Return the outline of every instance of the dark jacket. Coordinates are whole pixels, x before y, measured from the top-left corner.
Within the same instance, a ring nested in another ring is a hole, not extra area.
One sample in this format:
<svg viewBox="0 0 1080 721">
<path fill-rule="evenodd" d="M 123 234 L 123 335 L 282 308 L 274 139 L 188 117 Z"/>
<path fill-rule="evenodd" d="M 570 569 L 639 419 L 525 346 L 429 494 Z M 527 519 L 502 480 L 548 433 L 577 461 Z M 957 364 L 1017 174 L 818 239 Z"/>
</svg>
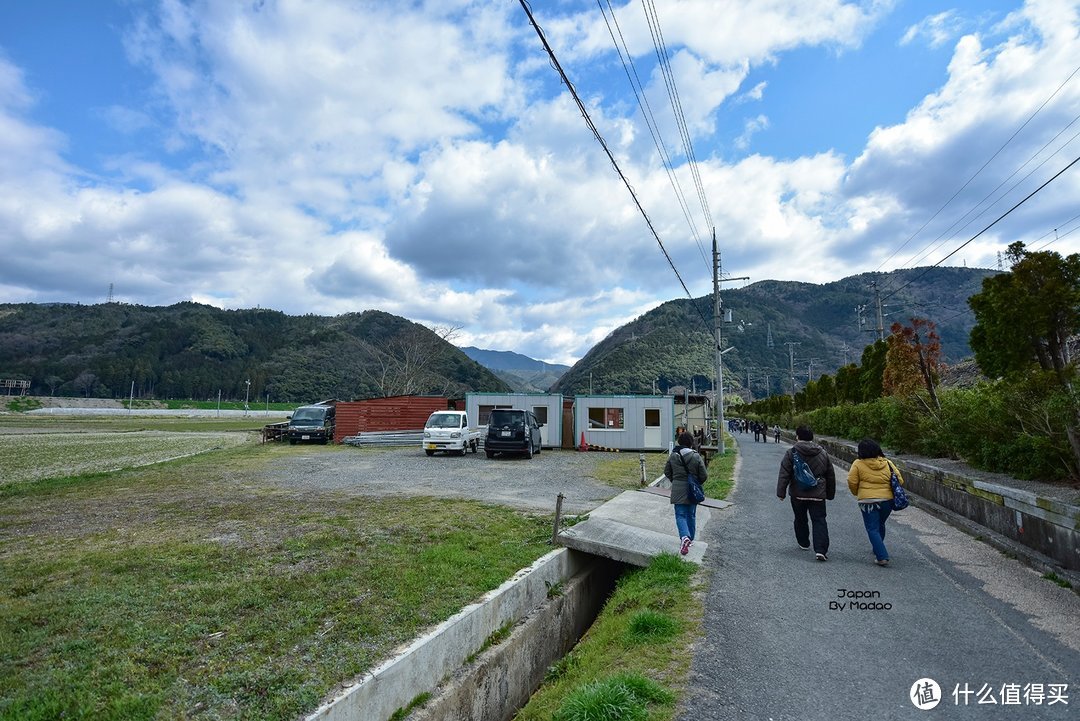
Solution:
<svg viewBox="0 0 1080 721">
<path fill-rule="evenodd" d="M 664 474 L 671 482 L 670 504 L 688 504 L 693 502 L 689 499 L 687 479 L 688 472 L 695 475 L 700 484 L 704 484 L 708 476 L 707 469 L 700 455 L 691 448 L 676 446 L 666 462 Z"/>
<path fill-rule="evenodd" d="M 789 492 L 794 498 L 810 500 L 834 500 L 836 480 L 833 465 L 826 451 L 819 445 L 811 441 L 797 441 L 793 447 L 787 451 L 781 462 L 777 484 L 776 495 L 783 500 Z M 825 483 L 820 485 L 809 491 L 800 488 L 795 481 L 792 451 L 797 451 L 813 472 L 816 477 L 825 479 Z"/>
</svg>

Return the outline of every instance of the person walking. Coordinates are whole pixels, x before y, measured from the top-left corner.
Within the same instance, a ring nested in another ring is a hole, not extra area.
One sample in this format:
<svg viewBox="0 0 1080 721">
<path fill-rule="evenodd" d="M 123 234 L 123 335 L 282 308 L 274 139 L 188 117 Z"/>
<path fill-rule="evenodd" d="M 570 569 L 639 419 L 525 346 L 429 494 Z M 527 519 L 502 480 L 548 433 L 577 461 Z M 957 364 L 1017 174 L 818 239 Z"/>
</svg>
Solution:
<svg viewBox="0 0 1080 721">
<path fill-rule="evenodd" d="M 781 429 L 777 423 L 773 428 L 774 438 L 774 443 L 780 443 Z"/>
<path fill-rule="evenodd" d="M 680 554 L 686 555 L 695 539 L 696 523 L 696 505 L 690 497 L 687 477 L 692 473 L 703 486 L 707 478 L 708 472 L 705 464 L 698 453 L 693 449 L 694 439 L 690 433 L 684 432 L 678 436 L 678 445 L 674 448 L 665 465 L 664 473 L 671 483 L 670 502 L 673 506 L 676 525 L 681 541 Z"/>
<path fill-rule="evenodd" d="M 829 539 L 825 501 L 834 499 L 836 478 L 832 462 L 827 453 L 821 446 L 813 441 L 814 436 L 811 429 L 803 425 L 796 429 L 796 443 L 785 454 L 781 462 L 776 491 L 777 497 L 782 501 L 789 495 L 794 517 L 794 530 L 797 543 L 803 550 L 811 548 L 811 524 L 813 547 L 817 561 L 828 561 Z M 796 481 L 794 454 L 799 455 L 819 482 L 811 489 L 805 488 Z"/>
<path fill-rule="evenodd" d="M 877 441 L 866 437 L 859 442 L 857 450 L 858 456 L 851 466 L 848 476 L 848 487 L 852 494 L 856 496 L 868 537 L 878 566 L 888 566 L 890 561 L 888 552 L 884 542 L 886 531 L 886 521 L 892 511 L 893 492 L 890 480 L 892 473 L 895 473 L 900 485 L 904 485 L 902 476 L 899 471 L 886 457 Z"/>
</svg>

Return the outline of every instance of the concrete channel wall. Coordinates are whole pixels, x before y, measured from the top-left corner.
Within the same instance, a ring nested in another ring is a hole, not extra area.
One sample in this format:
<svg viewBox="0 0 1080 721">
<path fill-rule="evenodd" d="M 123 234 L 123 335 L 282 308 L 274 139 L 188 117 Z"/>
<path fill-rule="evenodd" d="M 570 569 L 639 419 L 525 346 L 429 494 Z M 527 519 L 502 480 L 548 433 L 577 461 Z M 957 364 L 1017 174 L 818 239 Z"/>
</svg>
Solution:
<svg viewBox="0 0 1080 721">
<path fill-rule="evenodd" d="M 307 721 L 384 721 L 423 693 L 432 694 L 423 707 L 412 712 L 409 719 L 458 719 L 474 721 L 503 721 L 510 718 L 539 686 L 548 667 L 571 649 L 596 618 L 622 566 L 566 548 L 555 550 L 408 646 L 307 717 Z M 494 632 L 512 625 L 509 637 L 483 649 Z"/>
<path fill-rule="evenodd" d="M 959 515 L 1016 543 L 1036 551 L 1068 571 L 1080 572 L 1080 507 L 1040 492 L 1037 484 L 1023 484 L 1032 490 L 978 479 L 936 464 L 931 460 L 916 460 L 890 456 L 904 477 L 905 484 L 918 498 Z M 836 459 L 848 465 L 857 457 L 856 443 L 817 437 L 817 441 Z"/>
</svg>

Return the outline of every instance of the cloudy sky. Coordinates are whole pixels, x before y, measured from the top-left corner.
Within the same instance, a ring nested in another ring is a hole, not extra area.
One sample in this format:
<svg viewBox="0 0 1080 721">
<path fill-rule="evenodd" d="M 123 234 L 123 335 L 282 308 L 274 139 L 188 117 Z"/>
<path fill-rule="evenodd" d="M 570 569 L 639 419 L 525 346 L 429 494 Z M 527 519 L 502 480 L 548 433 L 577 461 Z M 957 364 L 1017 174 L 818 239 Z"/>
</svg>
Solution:
<svg viewBox="0 0 1080 721">
<path fill-rule="evenodd" d="M 1080 155 L 1080 0 L 649 0 L 643 1 L 533 0 L 530 9 L 635 195 L 629 192 L 567 92 L 518 0 L 357 2 L 353 0 L 123 0 L 88 2 L 37 0 L 0 3 L 0 302 L 104 302 L 111 286 L 115 300 L 157 306 L 190 299 L 225 308 L 261 307 L 327 315 L 377 308 L 423 323 L 461 327 L 456 342 L 571 364 L 613 329 L 663 302 L 686 295 L 657 241 L 657 236 L 694 297 L 711 290 L 709 251 L 714 226 L 727 275 L 821 283 L 862 272 L 935 264 L 996 267 L 998 254 L 1014 239 L 1064 254 L 1080 251 L 1080 162 L 979 238 L 963 244 Z"/>
</svg>

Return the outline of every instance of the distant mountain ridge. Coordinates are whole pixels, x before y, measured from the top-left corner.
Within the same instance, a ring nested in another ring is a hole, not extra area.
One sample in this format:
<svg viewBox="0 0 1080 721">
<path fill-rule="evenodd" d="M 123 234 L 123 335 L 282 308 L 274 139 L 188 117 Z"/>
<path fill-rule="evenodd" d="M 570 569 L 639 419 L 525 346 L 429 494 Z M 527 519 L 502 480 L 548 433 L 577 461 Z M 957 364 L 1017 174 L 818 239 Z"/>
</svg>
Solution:
<svg viewBox="0 0 1080 721">
<path fill-rule="evenodd" d="M 831 374 L 847 363 L 859 363 L 863 348 L 877 338 L 875 293 L 882 299 L 884 335 L 895 321 L 906 323 L 913 317 L 928 318 L 936 323 L 946 364 L 969 356 L 968 336 L 975 322 L 966 299 L 981 290 L 982 280 L 999 272 L 988 269 L 931 267 L 862 274 L 820 285 L 802 282 L 768 280 L 721 292 L 722 307 L 732 320 L 723 324 L 723 344 L 735 348 L 724 355 L 725 391 L 750 400 L 790 390 L 793 375 L 797 391 L 812 377 Z M 711 390 L 715 365 L 711 296 L 698 298 L 671 300 L 613 331 L 559 379 L 551 391 L 568 395 L 589 393 L 650 393 L 681 385 Z"/>
<path fill-rule="evenodd" d="M 515 392 L 546 392 L 571 366 L 544 362 L 512 351 L 485 350 L 470 346 L 460 349 L 469 357 L 493 372 L 510 386 Z"/>
<path fill-rule="evenodd" d="M 541 371 L 564 372 L 569 370 L 570 366 L 545 362 L 511 351 L 504 351 L 486 350 L 470 346 L 461 348 L 466 355 L 486 367 L 492 370 L 525 371 Z"/>
</svg>

